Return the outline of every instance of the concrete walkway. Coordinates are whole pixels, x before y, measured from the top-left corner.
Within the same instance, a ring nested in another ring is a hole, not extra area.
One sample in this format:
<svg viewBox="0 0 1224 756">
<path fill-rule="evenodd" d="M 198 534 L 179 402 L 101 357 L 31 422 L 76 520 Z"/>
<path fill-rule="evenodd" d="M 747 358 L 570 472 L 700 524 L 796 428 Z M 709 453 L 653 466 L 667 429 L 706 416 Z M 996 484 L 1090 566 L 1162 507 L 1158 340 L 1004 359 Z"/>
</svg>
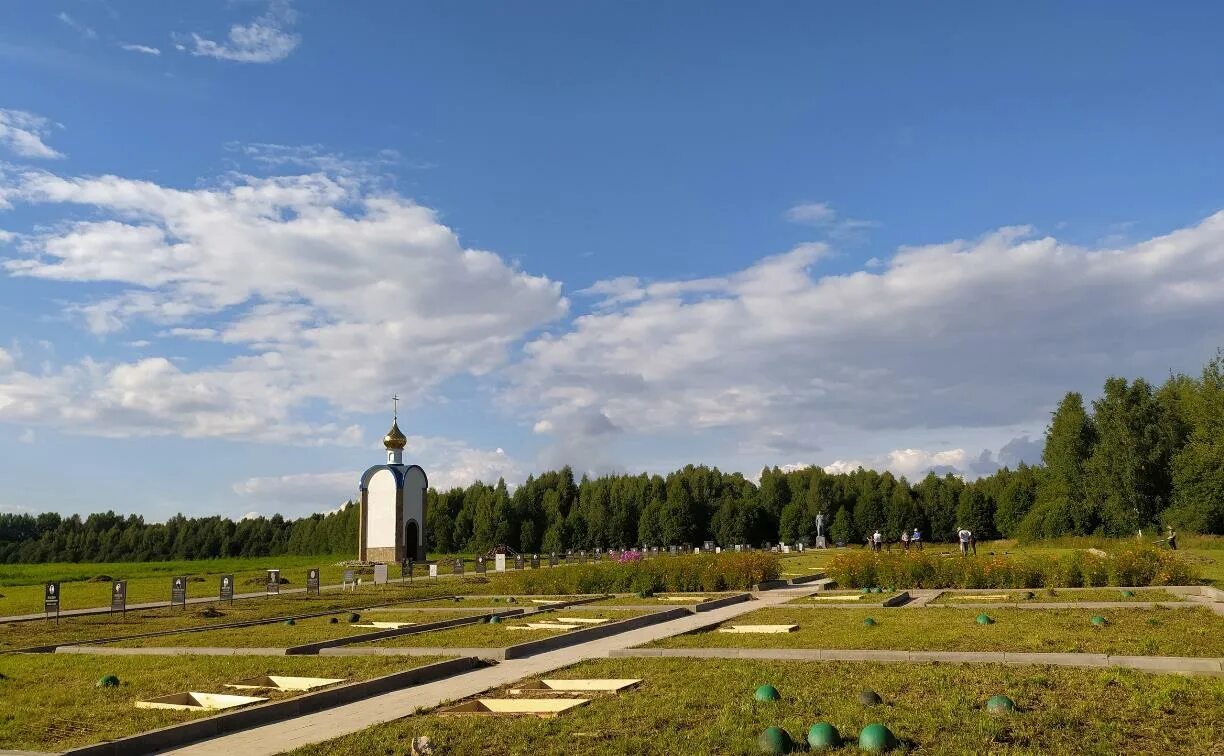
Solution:
<svg viewBox="0 0 1224 756">
<path fill-rule="evenodd" d="M 792 599 L 812 593 L 814 588 L 802 586 L 760 593 L 755 601 L 745 602 L 531 657 L 502 662 L 497 665 L 447 679 L 380 696 L 291 720 L 251 729 L 184 747 L 167 753 L 200 756 L 256 756 L 277 754 L 305 745 L 324 741 L 409 715 L 418 708 L 433 707 L 447 701 L 461 699 L 529 677 L 541 675 L 588 659 L 608 657 L 614 650 L 623 649 L 694 630 L 762 608 L 774 607 Z"/>
</svg>

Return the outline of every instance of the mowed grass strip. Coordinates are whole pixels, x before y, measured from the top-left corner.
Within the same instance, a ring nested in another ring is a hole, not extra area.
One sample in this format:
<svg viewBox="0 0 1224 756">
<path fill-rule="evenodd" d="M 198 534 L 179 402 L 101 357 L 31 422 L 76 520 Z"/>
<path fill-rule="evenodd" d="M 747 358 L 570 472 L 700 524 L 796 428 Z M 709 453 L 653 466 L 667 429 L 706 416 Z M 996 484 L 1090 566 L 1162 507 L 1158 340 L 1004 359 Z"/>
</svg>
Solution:
<svg viewBox="0 0 1224 756">
<path fill-rule="evenodd" d="M 262 696 L 276 701 L 299 693 L 239 691 L 225 688 L 223 684 L 265 674 L 333 678 L 342 678 L 349 682 L 370 679 L 442 660 L 430 657 L 254 657 L 250 656 L 196 657 L 45 655 L 11 655 L 0 658 L 0 749 L 56 751 L 134 734 L 208 715 L 194 712 L 136 709 L 133 702 L 186 691 Z M 97 688 L 96 683 L 102 676 L 114 674 L 121 680 L 117 688 Z"/>
<path fill-rule="evenodd" d="M 650 647 L 679 648 L 721 647 L 758 648 L 882 649 L 914 651 L 972 651 L 1098 653 L 1128 655 L 1224 657 L 1224 619 L 1204 608 L 1184 609 L 1163 608 L 1073 609 L 961 609 L 957 608 L 873 609 L 860 608 L 831 611 L 780 608 L 759 610 L 728 621 L 723 626 L 761 624 L 798 624 L 796 632 L 768 635 L 718 633 L 714 630 L 676 636 L 651 643 Z M 974 620 L 984 611 L 995 623 L 980 626 Z M 1098 614 L 1109 624 L 1098 628 L 1090 622 Z M 870 616 L 876 624 L 868 628 L 862 622 Z"/>
<path fill-rule="evenodd" d="M 587 619 L 607 619 L 609 623 L 651 613 L 640 610 L 593 610 L 578 608 L 567 608 L 553 612 L 545 612 L 522 618 L 505 619 L 495 624 L 476 624 L 447 629 L 395 637 L 353 646 L 390 647 L 503 648 L 572 631 L 560 629 L 518 630 L 510 628 L 531 623 L 560 623 L 559 617 L 579 617 Z M 587 624 L 574 624 L 575 630 L 594 626 Z"/>
<path fill-rule="evenodd" d="M 880 604 L 899 595 L 899 592 L 864 593 L 858 589 L 854 591 L 821 591 L 811 596 L 807 596 L 788 601 L 787 605 L 817 605 L 850 606 L 870 604 Z M 820 597 L 838 597 L 837 600 L 821 600 Z"/>
<path fill-rule="evenodd" d="M 1123 753 L 1218 754 L 1224 744 L 1218 713 L 1224 709 L 1224 678 L 1151 675 L 1129 670 L 1096 670 L 1032 667 L 687 659 L 603 659 L 584 662 L 546 676 L 553 678 L 642 678 L 641 688 L 614 696 L 595 696 L 590 704 L 553 719 L 416 715 L 291 752 L 296 756 L 322 756 L 406 753 L 412 737 L 429 736 L 437 753 L 456 754 L 744 754 L 757 752 L 756 738 L 767 726 L 781 726 L 800 742 L 813 722 L 828 721 L 852 739 L 864 725 L 881 721 L 909 746 L 928 753 L 1108 754 Z M 1000 692 L 1014 699 L 1020 711 L 1007 717 L 987 714 L 983 703 Z M 782 698 L 779 702 L 755 703 L 753 689 L 766 682 L 779 688 Z M 884 698 L 884 705 L 866 709 L 857 700 L 863 689 L 872 689 Z M 858 752 L 852 743 L 841 752 Z"/>
<path fill-rule="evenodd" d="M 1123 603 L 1132 602 L 1166 602 L 1183 601 L 1182 597 L 1163 589 L 1134 589 L 1131 596 L 1124 596 L 1122 589 L 1111 588 L 1079 589 L 985 590 L 976 592 L 956 591 L 947 591 L 935 599 L 931 604 L 945 604 L 961 606 L 970 606 L 976 603 L 1000 603 L 1004 602 L 1021 603 L 1116 602 Z M 1006 598 L 980 598 L 984 596 L 998 596 L 1003 594 Z M 1031 592 L 1032 598 L 1026 597 Z"/>
<path fill-rule="evenodd" d="M 356 592 L 331 592 L 309 597 L 296 594 L 215 604 L 137 611 L 76 617 L 62 617 L 58 624 L 52 620 L 0 624 L 0 652 L 45 645 L 62 645 L 99 639 L 132 636 L 144 633 L 194 628 L 320 612 L 343 612 L 345 617 L 353 608 L 388 601 L 434 595 L 443 588 L 426 586 L 418 588 L 367 589 Z M 206 616 L 210 608 L 222 616 L 212 617 Z"/>
<path fill-rule="evenodd" d="M 420 608 L 465 608 L 469 607 L 499 609 L 522 608 L 526 610 L 539 608 L 543 605 L 535 602 L 540 601 L 553 601 L 564 602 L 592 598 L 592 596 L 574 595 L 519 595 L 515 596 L 495 595 L 460 595 L 414 603 L 400 607 L 389 607 L 384 611 L 412 610 Z"/>
<path fill-rule="evenodd" d="M 181 633 L 122 641 L 107 645 L 122 647 L 212 647 L 235 648 L 283 648 L 308 643 L 376 632 L 385 628 L 359 627 L 372 622 L 410 622 L 422 624 L 482 614 L 481 610 L 467 611 L 402 613 L 394 616 L 362 615 L 360 623 L 349 623 L 347 613 L 322 617 L 298 620 L 292 625 L 277 623 L 240 628 L 211 630 L 191 633 Z"/>
</svg>

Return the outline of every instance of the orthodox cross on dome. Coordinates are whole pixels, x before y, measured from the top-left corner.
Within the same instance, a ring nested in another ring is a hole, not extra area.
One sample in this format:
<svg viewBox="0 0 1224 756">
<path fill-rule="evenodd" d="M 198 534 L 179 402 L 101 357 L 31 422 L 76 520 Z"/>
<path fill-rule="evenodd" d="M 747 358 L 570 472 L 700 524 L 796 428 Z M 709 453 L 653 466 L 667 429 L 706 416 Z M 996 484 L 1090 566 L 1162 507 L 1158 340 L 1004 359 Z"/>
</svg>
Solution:
<svg viewBox="0 0 1224 756">
<path fill-rule="evenodd" d="M 393 399 L 393 422 L 397 422 L 397 413 L 398 403 L 399 399 L 397 394 L 393 394 L 392 401 Z"/>
</svg>

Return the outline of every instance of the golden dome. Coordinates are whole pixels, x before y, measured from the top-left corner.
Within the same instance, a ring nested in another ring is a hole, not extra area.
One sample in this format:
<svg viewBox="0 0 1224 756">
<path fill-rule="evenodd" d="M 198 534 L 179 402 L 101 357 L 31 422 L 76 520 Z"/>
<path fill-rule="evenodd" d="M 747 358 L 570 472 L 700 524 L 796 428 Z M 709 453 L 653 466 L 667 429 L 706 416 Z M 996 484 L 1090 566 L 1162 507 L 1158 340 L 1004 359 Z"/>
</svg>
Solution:
<svg viewBox="0 0 1224 756">
<path fill-rule="evenodd" d="M 387 450 L 402 450 L 405 448 L 407 439 L 398 427 L 397 421 L 393 421 L 393 424 L 387 433 L 384 437 L 384 445 Z"/>
</svg>

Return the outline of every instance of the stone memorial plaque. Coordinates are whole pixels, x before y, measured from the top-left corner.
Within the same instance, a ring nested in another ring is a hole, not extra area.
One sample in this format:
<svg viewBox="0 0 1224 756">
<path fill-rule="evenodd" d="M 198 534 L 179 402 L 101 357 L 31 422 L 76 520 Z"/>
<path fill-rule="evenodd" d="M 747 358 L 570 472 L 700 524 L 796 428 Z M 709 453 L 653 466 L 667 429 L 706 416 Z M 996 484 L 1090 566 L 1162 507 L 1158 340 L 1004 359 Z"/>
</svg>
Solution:
<svg viewBox="0 0 1224 756">
<path fill-rule="evenodd" d="M 572 551 L 568 551 L 565 556 L 565 560 L 566 564 L 573 564 L 575 559 L 574 555 Z"/>
<path fill-rule="evenodd" d="M 558 557 L 556 553 L 552 552 L 549 558 L 549 567 L 556 567 L 558 564 Z"/>
<path fill-rule="evenodd" d="M 525 567 L 525 561 L 523 555 L 516 555 L 515 560 L 515 570 L 523 570 Z"/>
<path fill-rule="evenodd" d="M 317 568 L 309 568 L 307 573 L 306 588 L 306 592 L 308 595 L 312 593 L 318 595 L 321 589 L 320 582 L 320 570 Z"/>
<path fill-rule="evenodd" d="M 414 575 L 414 559 L 404 559 L 401 564 L 401 582 L 405 577 L 411 582 Z"/>
<path fill-rule="evenodd" d="M 464 567 L 463 560 L 458 558 L 453 561 L 452 568 L 452 574 L 463 575 L 464 571 Z"/>
<path fill-rule="evenodd" d="M 117 611 L 126 613 L 126 580 L 117 580 L 112 582 L 111 600 L 110 607 L 112 612 Z"/>
<path fill-rule="evenodd" d="M 355 591 L 356 585 L 356 579 L 354 570 L 348 569 L 349 570 L 344 570 L 342 578 L 342 588 L 350 588 Z"/>
<path fill-rule="evenodd" d="M 429 576 L 432 578 L 438 578 L 438 563 L 431 563 L 429 566 Z"/>
<path fill-rule="evenodd" d="M 715 550 L 715 545 L 714 541 L 706 540 L 703 545 L 703 549 L 708 552 Z"/>
<path fill-rule="evenodd" d="M 187 581 L 185 577 L 176 577 L 172 580 L 171 603 L 172 608 L 176 604 L 183 606 L 185 608 L 186 603 Z"/>
<path fill-rule="evenodd" d="M 220 578 L 219 601 L 228 601 L 232 604 L 234 597 L 234 579 L 233 575 L 224 575 Z"/>
<path fill-rule="evenodd" d="M 267 569 L 266 595 L 279 594 L 280 588 L 280 569 Z"/>
<path fill-rule="evenodd" d="M 376 563 L 374 566 L 374 581 L 375 585 L 386 585 L 388 582 L 388 565 L 385 563 Z"/>
<path fill-rule="evenodd" d="M 541 564 L 539 554 L 533 554 L 530 564 L 532 569 L 539 569 Z"/>
<path fill-rule="evenodd" d="M 506 572 L 506 556 L 503 554 L 495 554 L 495 572 Z"/>
<path fill-rule="evenodd" d="M 485 574 L 486 571 L 485 560 L 483 556 L 481 556 L 476 559 L 476 574 Z"/>
</svg>

